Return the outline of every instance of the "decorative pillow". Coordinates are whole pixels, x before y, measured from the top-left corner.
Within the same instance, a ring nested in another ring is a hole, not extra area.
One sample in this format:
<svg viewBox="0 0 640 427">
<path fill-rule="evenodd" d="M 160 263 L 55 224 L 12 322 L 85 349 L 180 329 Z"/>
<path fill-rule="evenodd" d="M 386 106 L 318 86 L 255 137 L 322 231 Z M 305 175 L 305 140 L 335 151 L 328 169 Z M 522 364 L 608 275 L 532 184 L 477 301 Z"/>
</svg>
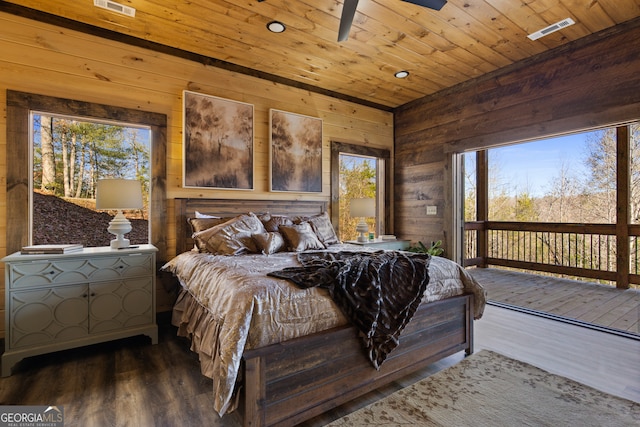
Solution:
<svg viewBox="0 0 640 427">
<path fill-rule="evenodd" d="M 187 220 L 191 227 L 192 233 L 196 233 L 228 221 L 233 218 L 216 218 L 212 217 L 210 218 L 190 218 Z"/>
<path fill-rule="evenodd" d="M 294 224 L 290 218 L 286 216 L 270 215 L 269 219 L 263 222 L 265 229 L 269 232 L 279 232 L 279 226 L 282 225 L 289 226 Z"/>
<path fill-rule="evenodd" d="M 284 237 L 290 251 L 302 251 L 312 249 L 325 249 L 325 246 L 318 239 L 308 222 L 306 222 L 299 224 L 295 224 L 288 226 L 282 225 L 279 227 L 280 231 Z"/>
<path fill-rule="evenodd" d="M 209 218 L 190 218 L 187 220 L 191 228 L 192 236 L 194 236 L 195 244 L 196 248 L 201 252 L 206 251 L 205 244 L 200 239 L 195 238 L 194 234 L 208 229 L 215 226 L 226 222 L 230 220 L 230 218 L 218 218 L 213 217 Z"/>
<path fill-rule="evenodd" d="M 291 221 L 292 220 L 294 224 L 300 224 L 308 221 L 310 217 L 308 216 L 298 216 L 291 217 Z"/>
<path fill-rule="evenodd" d="M 326 246 L 332 245 L 340 243 L 330 220 L 328 213 L 324 212 L 322 214 L 309 218 L 308 222 L 310 223 L 313 230 L 316 234 L 319 240 Z"/>
<path fill-rule="evenodd" d="M 268 232 L 266 233 L 254 234 L 253 239 L 255 240 L 258 251 L 261 251 L 263 254 L 268 255 L 281 251 L 285 249 L 285 242 L 283 236 L 278 232 Z"/>
<path fill-rule="evenodd" d="M 266 232 L 262 223 L 253 213 L 241 215 L 226 222 L 194 234 L 193 236 L 200 248 L 203 244 L 207 252 L 223 255 L 234 255 L 249 252 L 257 253 L 257 248 L 252 235 Z"/>
</svg>

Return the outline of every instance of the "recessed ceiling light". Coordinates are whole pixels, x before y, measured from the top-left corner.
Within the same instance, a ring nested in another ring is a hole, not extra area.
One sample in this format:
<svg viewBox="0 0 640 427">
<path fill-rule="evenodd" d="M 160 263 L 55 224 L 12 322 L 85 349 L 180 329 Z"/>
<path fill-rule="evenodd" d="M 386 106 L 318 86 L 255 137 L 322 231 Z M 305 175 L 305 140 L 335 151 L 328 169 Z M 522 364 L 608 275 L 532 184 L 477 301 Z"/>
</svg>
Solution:
<svg viewBox="0 0 640 427">
<path fill-rule="evenodd" d="M 394 74 L 395 77 L 401 79 L 403 79 L 409 76 L 409 72 L 404 70 L 403 71 L 399 71 Z"/>
<path fill-rule="evenodd" d="M 276 33 L 280 33 L 284 32 L 286 28 L 284 24 L 278 21 L 272 21 L 267 24 L 267 28 L 272 32 Z"/>
</svg>

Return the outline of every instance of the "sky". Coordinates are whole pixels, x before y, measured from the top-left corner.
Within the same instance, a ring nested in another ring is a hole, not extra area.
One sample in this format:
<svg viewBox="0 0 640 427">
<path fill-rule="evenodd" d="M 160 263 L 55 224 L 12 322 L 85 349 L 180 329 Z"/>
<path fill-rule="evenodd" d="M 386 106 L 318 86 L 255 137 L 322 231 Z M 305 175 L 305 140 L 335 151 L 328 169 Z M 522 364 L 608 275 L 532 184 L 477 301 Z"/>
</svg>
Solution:
<svg viewBox="0 0 640 427">
<path fill-rule="evenodd" d="M 500 175 L 500 182 L 505 183 L 507 193 L 513 195 L 527 191 L 530 195 L 538 197 L 542 196 L 550 190 L 553 184 L 553 180 L 558 177 L 563 164 L 569 169 L 571 174 L 586 176 L 587 172 L 583 160 L 587 154 L 587 133 L 576 134 L 496 148 L 489 150 L 490 174 L 499 171 Z"/>
</svg>

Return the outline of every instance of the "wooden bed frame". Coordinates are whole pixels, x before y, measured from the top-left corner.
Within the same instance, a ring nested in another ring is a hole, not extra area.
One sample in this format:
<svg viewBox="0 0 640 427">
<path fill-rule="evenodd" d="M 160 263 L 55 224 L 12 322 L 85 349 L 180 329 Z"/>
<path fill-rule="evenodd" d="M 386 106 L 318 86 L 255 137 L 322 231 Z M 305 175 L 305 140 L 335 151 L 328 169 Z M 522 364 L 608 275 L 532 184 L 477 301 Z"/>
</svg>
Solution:
<svg viewBox="0 0 640 427">
<path fill-rule="evenodd" d="M 400 343 L 378 370 L 374 369 L 364 352 L 356 328 L 351 326 L 337 328 L 257 349 L 245 351 L 243 358 L 242 387 L 240 408 L 245 426 L 290 426 L 300 423 L 450 355 L 464 350 L 468 356 L 473 352 L 473 295 L 463 295 L 436 302 L 421 305 L 400 337 Z M 177 253 L 193 248 L 187 219 L 195 216 L 195 211 L 220 216 L 233 216 L 248 212 L 290 215 L 312 215 L 326 211 L 326 203 L 314 201 L 280 201 L 201 199 L 175 199 Z"/>
</svg>

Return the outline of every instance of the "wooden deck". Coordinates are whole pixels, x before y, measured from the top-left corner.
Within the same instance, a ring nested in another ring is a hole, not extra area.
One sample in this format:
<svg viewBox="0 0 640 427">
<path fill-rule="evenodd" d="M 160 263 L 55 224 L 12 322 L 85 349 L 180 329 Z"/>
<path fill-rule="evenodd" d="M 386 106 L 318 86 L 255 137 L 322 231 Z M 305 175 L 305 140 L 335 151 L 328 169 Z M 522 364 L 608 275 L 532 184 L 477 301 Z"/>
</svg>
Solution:
<svg viewBox="0 0 640 427">
<path fill-rule="evenodd" d="M 467 271 L 487 289 L 490 304 L 518 310 L 572 323 L 603 330 L 640 339 L 640 290 L 634 289 L 622 290 L 607 286 L 574 280 L 564 279 L 490 268 L 474 268 Z"/>
</svg>

